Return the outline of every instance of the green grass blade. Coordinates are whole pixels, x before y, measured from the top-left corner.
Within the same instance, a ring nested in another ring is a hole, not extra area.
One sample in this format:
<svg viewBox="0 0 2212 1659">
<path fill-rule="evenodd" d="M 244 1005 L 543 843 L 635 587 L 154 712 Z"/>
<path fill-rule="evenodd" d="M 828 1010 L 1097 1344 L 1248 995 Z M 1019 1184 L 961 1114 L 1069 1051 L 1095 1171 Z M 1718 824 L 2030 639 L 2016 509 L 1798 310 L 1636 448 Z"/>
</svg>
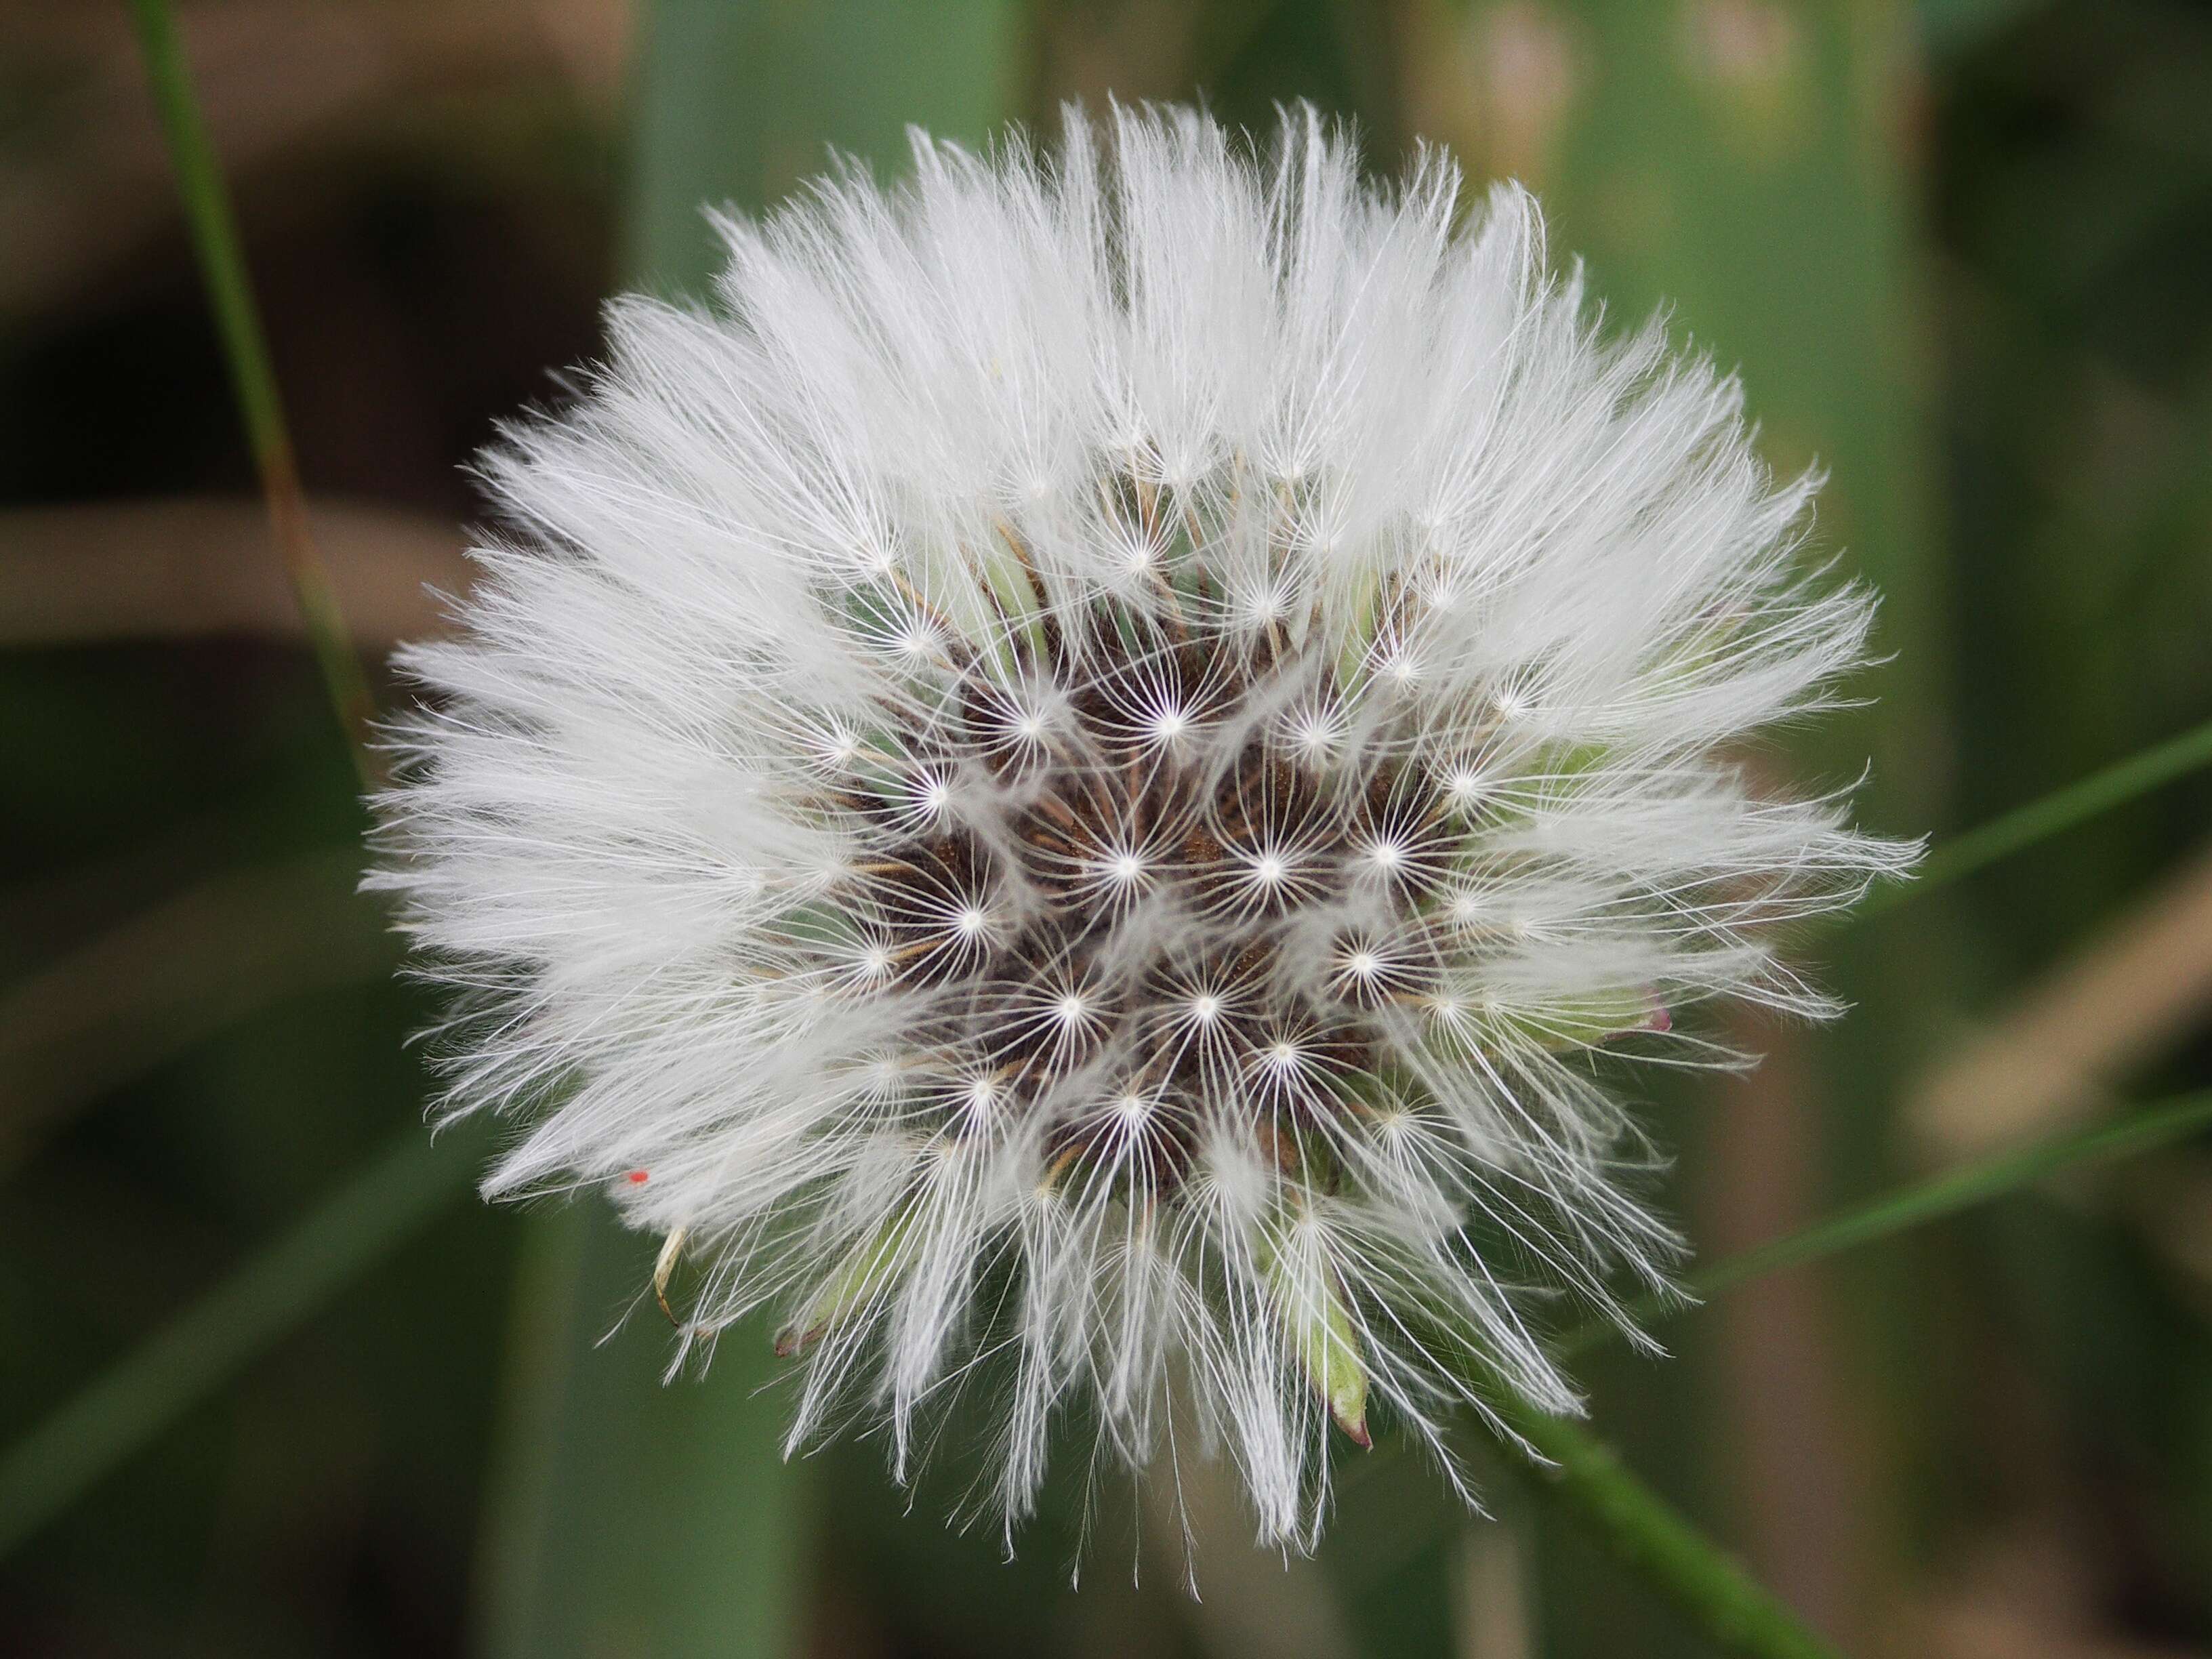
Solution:
<svg viewBox="0 0 2212 1659">
<path fill-rule="evenodd" d="M 2183 1097 L 2081 1133 L 2061 1136 L 1906 1187 L 1790 1235 L 1728 1256 L 1689 1279 L 1689 1288 L 1698 1296 L 1712 1296 L 1752 1279 L 1911 1231 L 2007 1194 L 2069 1169 L 2090 1167 L 2153 1151 L 2212 1124 L 2212 1091 Z"/>
<path fill-rule="evenodd" d="M 131 9 L 177 177 L 180 202 L 220 335 L 241 416 L 262 483 L 276 545 L 295 592 L 328 696 L 344 731 L 364 787 L 374 787 L 381 770 L 369 741 L 374 705 L 330 578 L 310 536 L 297 465 L 222 175 L 197 100 L 169 0 L 131 0 Z"/>
<path fill-rule="evenodd" d="M 768 0 L 659 0 L 647 9 L 628 233 L 629 269 L 659 289 L 703 293 L 720 259 L 702 204 L 763 208 L 827 167 L 831 149 L 866 161 L 885 176 L 905 170 L 909 124 L 967 142 L 983 141 L 1009 114 L 1019 74 L 1021 13 L 1014 0 L 813 0 L 804 7 Z"/>
<path fill-rule="evenodd" d="M 2118 1161 L 2171 1144 L 2212 1124 L 2212 1091 L 2185 1095 L 2087 1130 L 2064 1134 L 1887 1193 L 1797 1231 L 1720 1260 L 1688 1279 L 1685 1287 L 1696 1297 L 1711 1297 L 1769 1273 L 1826 1258 L 1908 1231 L 2009 1194 L 2067 1170 Z M 1557 1346 L 1562 1356 L 1581 1352 L 1618 1332 L 1610 1322 L 1598 1321 L 1576 1328 Z M 1653 1322 L 1692 1306 L 1675 1299 L 1644 1298 L 1630 1309 L 1640 1324 Z"/>
<path fill-rule="evenodd" d="M 1958 836 L 1936 848 L 1910 884 L 1888 889 L 1870 896 L 1857 914 L 1870 916 L 1975 872 L 1993 863 L 2059 835 L 2212 763 L 2212 720 Z"/>
<path fill-rule="evenodd" d="M 299 1327 L 465 1190 L 476 1148 L 432 1139 L 419 1127 L 411 1127 L 392 1149 L 236 1273 L 164 1327 L 0 1455 L 0 1556 L 9 1553 L 258 1356 Z"/>
</svg>

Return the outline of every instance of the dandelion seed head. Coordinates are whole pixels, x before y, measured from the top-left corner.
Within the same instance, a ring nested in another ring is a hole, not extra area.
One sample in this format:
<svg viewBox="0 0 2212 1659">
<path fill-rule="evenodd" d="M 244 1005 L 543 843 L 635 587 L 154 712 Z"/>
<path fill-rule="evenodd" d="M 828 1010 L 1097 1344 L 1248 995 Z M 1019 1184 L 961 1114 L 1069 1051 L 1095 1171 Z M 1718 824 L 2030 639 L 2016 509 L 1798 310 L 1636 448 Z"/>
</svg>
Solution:
<svg viewBox="0 0 2212 1659">
<path fill-rule="evenodd" d="M 1189 112 L 1121 110 L 981 155 L 920 138 L 910 183 L 842 173 L 763 222 L 732 222 L 714 309 L 627 298 L 609 312 L 610 356 L 569 409 L 517 428 L 486 468 L 515 530 L 488 548 L 460 635 L 405 653 L 431 703 L 401 729 L 400 782 L 381 799 L 385 888 L 455 1005 L 441 1035 L 449 1112 L 504 1112 L 529 1126 L 492 1175 L 501 1193 L 597 1185 L 636 1224 L 702 1258 L 694 1328 L 769 1310 L 799 1385 L 793 1444 L 888 1417 L 900 1467 L 957 1413 L 981 1413 L 1004 1451 L 995 1507 L 1026 1514 L 1057 1422 L 1098 1422 L 1098 1455 L 1152 1462 L 1182 1411 L 1242 1469 L 1267 1537 L 1310 1547 L 1328 1505 L 1331 1436 L 1366 1443 L 1365 1409 L 1308 1367 L 1349 1331 L 1358 1394 L 1443 1459 L 1451 1408 L 1499 1385 L 1554 1409 L 1572 1401 L 1515 1285 L 1616 1309 L 1618 1277 L 1661 1279 L 1677 1248 L 1634 1187 L 1637 1142 L 1593 1051 L 1686 1053 L 1673 1013 L 1728 995 L 1810 1014 L 1826 1009 L 1764 942 L 1775 927 L 1842 904 L 1911 854 L 1853 831 L 1841 800 L 1759 795 L 1730 758 L 1753 732 L 1822 707 L 1863 656 L 1871 604 L 1800 556 L 1810 484 L 1776 482 L 1753 454 L 1734 385 L 1650 330 L 1611 338 L 1549 264 L 1534 204 L 1508 186 L 1463 214 L 1459 175 L 1434 153 L 1389 190 L 1362 182 L 1350 144 L 1302 111 L 1252 143 Z"/>
</svg>

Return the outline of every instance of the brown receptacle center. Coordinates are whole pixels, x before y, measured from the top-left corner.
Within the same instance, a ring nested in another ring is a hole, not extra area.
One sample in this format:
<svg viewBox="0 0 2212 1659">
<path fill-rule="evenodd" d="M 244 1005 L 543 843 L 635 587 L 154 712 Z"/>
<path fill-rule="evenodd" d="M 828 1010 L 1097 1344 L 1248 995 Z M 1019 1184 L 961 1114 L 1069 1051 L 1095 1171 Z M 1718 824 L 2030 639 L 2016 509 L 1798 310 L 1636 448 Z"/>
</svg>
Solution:
<svg viewBox="0 0 2212 1659">
<path fill-rule="evenodd" d="M 1376 1015 L 1432 989 L 1439 946 L 1430 911 L 1462 842 L 1426 765 L 1385 736 L 1367 732 L 1357 765 L 1299 750 L 1299 720 L 1339 707 L 1326 670 L 1293 680 L 1261 662 L 1228 670 L 1186 641 L 1137 652 L 1119 641 L 1050 653 L 1029 698 L 1030 741 L 1009 735 L 1019 713 L 1006 696 L 963 694 L 932 720 L 891 736 L 908 796 L 851 789 L 835 802 L 870 850 L 842 894 L 883 987 L 923 1000 L 946 1066 L 1012 1110 L 1050 1110 L 1047 1160 L 1059 1169 L 1083 1152 L 1105 1103 L 1139 1098 L 1187 1126 L 1201 1109 L 1248 1112 L 1263 1144 L 1289 1158 L 1317 1114 L 1358 1110 L 1348 1081 L 1376 1073 L 1385 1049 Z M 965 794 L 993 801 L 990 813 L 964 817 L 956 803 Z"/>
</svg>

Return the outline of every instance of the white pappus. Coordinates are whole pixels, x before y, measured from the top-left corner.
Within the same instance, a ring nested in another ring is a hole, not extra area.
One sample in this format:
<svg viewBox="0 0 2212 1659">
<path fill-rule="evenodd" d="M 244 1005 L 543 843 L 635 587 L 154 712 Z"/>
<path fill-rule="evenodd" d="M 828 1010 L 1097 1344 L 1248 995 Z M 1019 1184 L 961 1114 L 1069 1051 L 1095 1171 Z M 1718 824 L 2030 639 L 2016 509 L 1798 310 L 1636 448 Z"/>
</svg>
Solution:
<svg viewBox="0 0 2212 1659">
<path fill-rule="evenodd" d="M 1127 109 L 977 154 L 916 136 L 912 177 L 893 189 L 848 168 L 765 219 L 720 221 L 729 258 L 711 309 L 629 297 L 608 312 L 609 356 L 562 411 L 516 425 L 484 465 L 509 528 L 483 548 L 458 636 L 404 653 L 429 696 L 397 730 L 400 781 L 381 799 L 383 869 L 425 968 L 456 994 L 441 1037 L 449 1111 L 507 1113 L 526 1126 L 487 1183 L 498 1194 L 594 1185 L 696 1267 L 679 1319 L 689 1347 L 765 1307 L 797 1376 L 793 1447 L 853 1418 L 887 1425 L 900 1477 L 948 1422 L 981 1435 L 1008 1526 L 1033 1504 L 1052 1427 L 1071 1415 L 1132 1468 L 1175 1455 L 1179 1431 L 1240 1468 L 1267 1540 L 1310 1548 L 1327 1507 L 1332 1436 L 1366 1443 L 1370 1413 L 1437 1451 L 1447 1418 L 1497 1386 L 1563 1413 L 1577 1401 L 1539 1340 L 1559 1299 L 1620 1313 L 1619 1282 L 1661 1284 L 1679 1243 L 1637 1195 L 1645 1152 L 1605 1059 L 1712 1060 L 1673 1017 L 1716 995 L 1827 1012 L 1772 953 L 1775 926 L 1847 903 L 1913 852 L 1854 832 L 1839 799 L 1772 799 L 1742 775 L 1747 736 L 1823 706 L 1863 656 L 1871 600 L 1806 561 L 1811 478 L 1778 484 L 1753 456 L 1734 380 L 1672 352 L 1659 325 L 1614 339 L 1547 258 L 1535 205 L 1509 185 L 1470 205 L 1448 160 L 1429 153 L 1392 189 L 1362 182 L 1352 145 L 1301 109 L 1254 145 L 1186 111 Z"/>
</svg>

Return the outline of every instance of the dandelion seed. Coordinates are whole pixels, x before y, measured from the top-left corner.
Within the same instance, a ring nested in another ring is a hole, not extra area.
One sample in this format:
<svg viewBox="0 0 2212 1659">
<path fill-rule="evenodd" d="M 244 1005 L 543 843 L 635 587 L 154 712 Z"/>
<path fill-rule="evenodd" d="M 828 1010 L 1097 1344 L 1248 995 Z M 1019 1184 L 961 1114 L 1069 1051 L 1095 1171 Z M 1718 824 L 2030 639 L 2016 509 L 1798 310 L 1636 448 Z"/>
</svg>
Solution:
<svg viewBox="0 0 2212 1659">
<path fill-rule="evenodd" d="M 763 222 L 731 222 L 717 312 L 629 298 L 609 312 L 610 358 L 566 412 L 516 428 L 487 467 L 517 531 L 488 548 L 462 635 L 404 658 L 438 704 L 404 725 L 381 873 L 427 963 L 453 983 L 447 1110 L 509 1112 L 532 1126 L 493 1173 L 501 1193 L 593 1185 L 699 1265 L 684 1328 L 712 1332 L 766 1308 L 800 1383 L 792 1443 L 887 1416 L 900 1469 L 954 1419 L 995 1437 L 1007 1523 L 1028 1511 L 1056 1422 L 1097 1422 L 1100 1456 L 1169 1457 L 1171 1397 L 1240 1468 L 1268 1539 L 1310 1547 L 1328 1507 L 1331 1443 L 1396 1433 L 1432 1447 L 1479 1376 L 1555 1411 L 1575 1404 L 1512 1288 L 1539 1280 L 1617 1314 L 1621 1277 L 1660 1281 L 1677 1246 L 1628 1187 L 1640 1151 L 1590 1052 L 1666 1049 L 1675 1022 L 1716 996 L 1827 1012 L 1763 938 L 1771 926 L 1845 904 L 1912 854 L 1854 832 L 1840 800 L 1761 799 L 1730 759 L 1749 733 L 1822 707 L 1863 655 L 1869 597 L 1823 582 L 1799 556 L 1811 482 L 1776 483 L 1753 455 L 1734 385 L 1646 331 L 1603 338 L 1575 283 L 1552 276 L 1534 205 L 1506 186 L 1468 216 L 1450 164 L 1430 153 L 1391 191 L 1361 183 L 1351 147 L 1302 110 L 1257 147 L 1189 112 L 1130 111 L 981 155 L 917 139 L 915 181 L 892 191 L 846 171 Z"/>
</svg>

